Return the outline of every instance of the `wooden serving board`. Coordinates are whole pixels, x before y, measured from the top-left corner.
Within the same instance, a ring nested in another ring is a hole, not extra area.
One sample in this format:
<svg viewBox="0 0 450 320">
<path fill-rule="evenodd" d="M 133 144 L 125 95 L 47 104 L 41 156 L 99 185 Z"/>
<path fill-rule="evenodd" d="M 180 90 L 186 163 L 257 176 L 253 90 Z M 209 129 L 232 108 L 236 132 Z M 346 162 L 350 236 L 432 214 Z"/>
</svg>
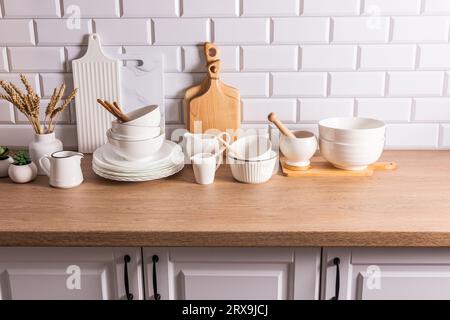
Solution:
<svg viewBox="0 0 450 320">
<path fill-rule="evenodd" d="M 191 132 L 199 132 L 201 127 L 202 132 L 212 129 L 223 131 L 231 130 L 235 131 L 240 128 L 241 117 L 240 104 L 240 96 L 238 90 L 222 84 L 219 79 L 221 61 L 219 60 L 209 64 L 208 69 L 209 83 L 207 89 L 203 94 L 192 99 L 189 104 L 189 117 L 188 130 Z"/>
<path fill-rule="evenodd" d="M 354 171 L 339 169 L 331 165 L 331 164 L 321 157 L 315 157 L 311 159 L 311 164 L 309 168 L 299 168 L 290 166 L 285 163 L 285 158 L 281 156 L 280 161 L 283 175 L 289 177 L 323 177 L 342 176 L 346 177 L 357 176 L 372 176 L 375 171 L 394 170 L 397 168 L 397 164 L 394 162 L 377 162 L 363 170 L 358 171 Z"/>
</svg>

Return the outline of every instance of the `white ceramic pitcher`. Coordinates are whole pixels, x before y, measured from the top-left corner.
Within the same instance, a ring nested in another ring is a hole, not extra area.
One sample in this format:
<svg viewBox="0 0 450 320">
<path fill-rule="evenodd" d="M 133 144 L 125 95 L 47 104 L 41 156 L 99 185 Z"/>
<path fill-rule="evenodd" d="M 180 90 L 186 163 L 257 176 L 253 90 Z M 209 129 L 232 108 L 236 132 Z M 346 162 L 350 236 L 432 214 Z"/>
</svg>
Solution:
<svg viewBox="0 0 450 320">
<path fill-rule="evenodd" d="M 84 156 L 82 153 L 69 151 L 60 151 L 53 153 L 49 156 L 47 155 L 40 158 L 39 163 L 44 172 L 49 176 L 49 183 L 52 187 L 61 188 L 72 188 L 80 185 L 83 181 L 83 176 L 81 168 L 81 160 Z"/>
</svg>

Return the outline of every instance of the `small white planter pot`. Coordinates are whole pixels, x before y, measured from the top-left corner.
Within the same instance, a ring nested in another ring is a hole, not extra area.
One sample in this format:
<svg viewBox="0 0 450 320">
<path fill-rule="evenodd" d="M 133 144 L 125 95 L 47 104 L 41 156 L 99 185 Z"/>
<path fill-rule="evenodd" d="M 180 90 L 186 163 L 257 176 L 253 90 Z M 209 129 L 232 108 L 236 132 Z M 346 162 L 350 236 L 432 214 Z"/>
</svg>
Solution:
<svg viewBox="0 0 450 320">
<path fill-rule="evenodd" d="M 14 161 L 11 157 L 9 157 L 6 159 L 0 160 L 0 178 L 7 177 L 8 175 L 8 169 L 11 163 L 15 162 Z"/>
<path fill-rule="evenodd" d="M 37 174 L 37 169 L 36 165 L 32 162 L 30 164 L 21 166 L 13 164 L 9 166 L 8 173 L 11 180 L 16 183 L 27 183 L 32 181 L 36 178 Z"/>
</svg>

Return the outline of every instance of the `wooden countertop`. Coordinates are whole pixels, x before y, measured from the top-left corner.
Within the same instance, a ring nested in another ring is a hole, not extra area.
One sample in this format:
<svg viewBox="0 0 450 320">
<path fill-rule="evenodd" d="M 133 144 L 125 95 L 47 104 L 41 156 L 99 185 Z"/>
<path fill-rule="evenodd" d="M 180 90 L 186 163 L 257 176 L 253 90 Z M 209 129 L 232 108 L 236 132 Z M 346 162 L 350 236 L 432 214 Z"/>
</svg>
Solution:
<svg viewBox="0 0 450 320">
<path fill-rule="evenodd" d="M 376 172 L 373 177 L 299 178 L 287 178 L 280 174 L 264 185 L 248 185 L 235 182 L 227 165 L 219 169 L 215 184 L 208 186 L 195 185 L 192 170 L 188 165 L 182 172 L 168 179 L 142 183 L 123 183 L 108 181 L 94 175 L 90 167 L 90 156 L 83 161 L 85 184 L 69 191 L 47 187 L 47 177 L 40 177 L 32 184 L 16 185 L 5 179 L 0 179 L 1 206 L 0 211 L 0 246 L 427 246 L 450 246 L 450 151 L 386 151 L 382 158 L 387 161 L 397 161 L 399 169 L 389 172 Z"/>
</svg>

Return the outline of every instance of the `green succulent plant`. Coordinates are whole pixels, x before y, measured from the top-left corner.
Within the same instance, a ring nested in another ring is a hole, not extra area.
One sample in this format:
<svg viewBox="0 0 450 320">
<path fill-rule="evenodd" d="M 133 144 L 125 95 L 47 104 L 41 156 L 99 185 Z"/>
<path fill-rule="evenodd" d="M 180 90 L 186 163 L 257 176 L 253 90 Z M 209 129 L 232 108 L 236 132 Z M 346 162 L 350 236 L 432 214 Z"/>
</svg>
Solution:
<svg viewBox="0 0 450 320">
<path fill-rule="evenodd" d="M 4 160 L 8 158 L 9 154 L 9 149 L 6 147 L 0 146 L 0 160 Z"/>
<path fill-rule="evenodd" d="M 31 163 L 31 161 L 29 156 L 27 152 L 23 151 L 18 151 L 13 157 L 14 163 L 12 164 L 20 166 L 26 165 Z"/>
</svg>

